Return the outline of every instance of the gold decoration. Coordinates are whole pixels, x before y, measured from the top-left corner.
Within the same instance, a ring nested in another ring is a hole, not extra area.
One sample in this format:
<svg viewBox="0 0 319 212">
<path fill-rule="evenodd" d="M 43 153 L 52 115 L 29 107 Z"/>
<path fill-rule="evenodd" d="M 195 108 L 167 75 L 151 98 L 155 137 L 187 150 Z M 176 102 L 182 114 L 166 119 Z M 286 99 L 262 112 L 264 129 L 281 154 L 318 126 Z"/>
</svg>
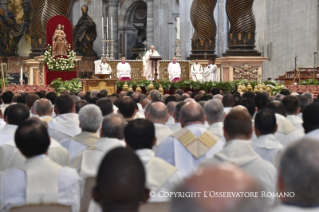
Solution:
<svg viewBox="0 0 319 212">
<path fill-rule="evenodd" d="M 101 82 L 103 81 L 99 82 L 98 86 L 94 87 L 93 86 L 89 86 L 89 91 L 95 90 L 99 90 L 99 91 L 103 89 L 106 89 L 109 93 L 113 93 L 115 92 L 113 87 L 109 86 L 106 85 L 106 82 Z"/>
<path fill-rule="evenodd" d="M 253 91 L 253 89 L 250 83 L 249 82 L 247 87 L 248 91 Z"/>
<path fill-rule="evenodd" d="M 158 90 L 163 96 L 164 94 L 164 90 L 161 84 Z"/>
<path fill-rule="evenodd" d="M 129 92 L 130 91 L 134 92 L 133 91 L 132 85 L 130 85 L 127 91 Z"/>
<path fill-rule="evenodd" d="M 238 86 L 237 92 L 242 92 L 242 85 L 240 83 Z"/>
<path fill-rule="evenodd" d="M 234 76 L 234 80 L 246 79 L 249 80 L 257 80 L 258 78 L 258 67 L 254 67 L 250 66 L 247 64 L 243 65 L 245 66 L 235 67 L 234 68 L 233 74 Z"/>
<path fill-rule="evenodd" d="M 247 89 L 245 85 L 243 84 L 241 88 L 241 89 L 243 92 L 247 92 Z"/>
<path fill-rule="evenodd" d="M 127 91 L 128 90 L 128 86 L 127 82 L 125 82 L 122 88 L 123 91 Z"/>
<path fill-rule="evenodd" d="M 156 88 L 154 86 L 152 81 L 148 86 L 148 91 L 150 91 Z"/>
<path fill-rule="evenodd" d="M 140 92 L 141 94 L 142 90 L 139 84 L 138 83 L 136 90 L 136 92 Z"/>
<path fill-rule="evenodd" d="M 269 96 L 271 96 L 271 89 L 268 85 L 266 88 L 267 93 L 268 91 Z"/>
<path fill-rule="evenodd" d="M 22 24 L 23 22 L 24 13 L 22 5 L 23 5 L 23 0 L 10 0 L 8 4 L 8 10 L 12 12 L 13 12 L 14 15 L 17 22 L 17 24 Z"/>
<path fill-rule="evenodd" d="M 258 86 L 256 85 L 254 89 L 255 94 L 256 93 L 259 92 Z"/>
</svg>

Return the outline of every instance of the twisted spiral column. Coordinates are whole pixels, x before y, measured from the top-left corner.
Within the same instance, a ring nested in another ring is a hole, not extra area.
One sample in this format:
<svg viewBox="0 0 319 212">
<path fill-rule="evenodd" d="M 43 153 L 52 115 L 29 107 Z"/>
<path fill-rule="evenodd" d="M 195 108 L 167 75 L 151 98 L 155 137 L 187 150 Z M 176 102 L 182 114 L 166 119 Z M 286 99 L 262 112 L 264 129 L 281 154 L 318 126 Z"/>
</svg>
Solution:
<svg viewBox="0 0 319 212">
<path fill-rule="evenodd" d="M 192 55 L 190 56 L 191 60 L 196 58 L 201 59 L 216 58 L 215 51 L 216 36 L 217 28 L 216 23 L 214 17 L 214 10 L 218 0 L 194 0 L 191 7 L 191 21 L 193 26 L 195 30 L 192 40 Z"/>
<path fill-rule="evenodd" d="M 253 6 L 254 0 L 227 0 L 226 5 L 226 11 L 230 24 L 230 30 L 228 36 L 228 48 L 229 48 L 223 56 L 261 56 L 255 49 L 255 39 L 256 23 L 253 11 Z"/>
</svg>

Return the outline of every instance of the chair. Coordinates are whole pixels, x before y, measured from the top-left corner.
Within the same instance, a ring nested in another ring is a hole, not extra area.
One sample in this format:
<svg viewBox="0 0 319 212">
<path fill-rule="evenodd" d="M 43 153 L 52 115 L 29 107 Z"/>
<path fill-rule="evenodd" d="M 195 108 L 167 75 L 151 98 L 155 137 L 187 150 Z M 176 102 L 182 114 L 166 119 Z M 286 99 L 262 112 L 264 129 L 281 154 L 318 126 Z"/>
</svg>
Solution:
<svg viewBox="0 0 319 212">
<path fill-rule="evenodd" d="M 81 200 L 81 203 L 80 212 L 87 212 L 89 207 L 90 202 L 92 198 L 92 190 L 95 184 L 96 177 L 90 177 L 86 179 L 84 189 L 83 196 Z"/>
<path fill-rule="evenodd" d="M 168 212 L 169 210 L 169 202 L 155 202 L 153 203 L 147 203 L 140 205 L 139 212 Z"/>
<path fill-rule="evenodd" d="M 61 205 L 51 204 L 53 205 L 30 205 L 18 207 L 13 207 L 15 208 L 10 209 L 10 212 L 46 212 L 72 212 L 71 206 Z"/>
</svg>

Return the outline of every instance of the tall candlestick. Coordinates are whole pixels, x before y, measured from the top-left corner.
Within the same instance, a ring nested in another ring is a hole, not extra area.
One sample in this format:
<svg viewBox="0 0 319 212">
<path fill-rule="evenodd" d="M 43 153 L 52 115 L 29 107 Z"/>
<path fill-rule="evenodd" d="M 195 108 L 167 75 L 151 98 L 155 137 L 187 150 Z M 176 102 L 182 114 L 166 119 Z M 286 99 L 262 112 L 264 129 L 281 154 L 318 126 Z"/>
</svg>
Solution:
<svg viewBox="0 0 319 212">
<path fill-rule="evenodd" d="M 102 39 L 104 39 L 104 18 L 102 16 Z"/>
<path fill-rule="evenodd" d="M 177 24 L 176 22 L 177 26 L 177 39 L 180 40 L 180 18 L 178 17 L 179 18 L 175 18 L 177 19 Z"/>
<path fill-rule="evenodd" d="M 111 39 L 113 39 L 113 20 L 111 16 Z"/>
<path fill-rule="evenodd" d="M 108 22 L 108 16 L 107 19 L 107 41 L 109 39 L 108 32 L 109 31 L 108 28 L 109 23 Z"/>
</svg>

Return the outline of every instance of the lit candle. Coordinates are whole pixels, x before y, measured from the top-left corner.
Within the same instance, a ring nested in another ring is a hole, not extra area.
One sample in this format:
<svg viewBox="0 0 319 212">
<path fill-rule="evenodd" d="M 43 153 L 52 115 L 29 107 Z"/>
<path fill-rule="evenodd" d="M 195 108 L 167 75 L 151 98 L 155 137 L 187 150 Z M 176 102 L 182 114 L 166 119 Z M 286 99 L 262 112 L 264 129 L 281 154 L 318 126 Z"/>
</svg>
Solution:
<svg viewBox="0 0 319 212">
<path fill-rule="evenodd" d="M 113 38 L 113 20 L 111 16 L 111 41 Z"/>
<path fill-rule="evenodd" d="M 107 41 L 109 39 L 108 34 L 108 24 L 109 26 L 108 20 L 108 16 L 107 18 Z"/>
<path fill-rule="evenodd" d="M 102 41 L 104 38 L 104 24 L 103 21 L 104 23 L 104 18 L 102 16 Z"/>
</svg>

